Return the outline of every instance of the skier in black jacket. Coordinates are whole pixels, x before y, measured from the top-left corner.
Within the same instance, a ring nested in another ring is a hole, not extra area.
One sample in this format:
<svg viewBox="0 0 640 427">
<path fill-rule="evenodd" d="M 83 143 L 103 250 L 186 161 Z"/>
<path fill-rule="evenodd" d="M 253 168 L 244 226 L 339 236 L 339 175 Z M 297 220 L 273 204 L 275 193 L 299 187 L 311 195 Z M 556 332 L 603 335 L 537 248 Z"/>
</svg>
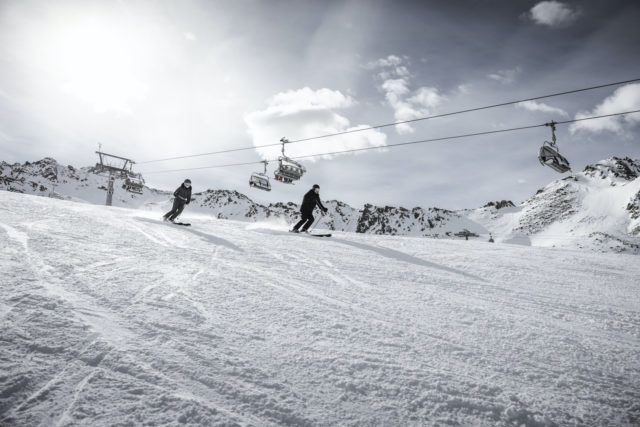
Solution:
<svg viewBox="0 0 640 427">
<path fill-rule="evenodd" d="M 293 227 L 292 232 L 299 232 L 300 227 L 302 226 L 302 232 L 307 232 L 309 228 L 314 221 L 313 211 L 316 205 L 320 208 L 324 215 L 328 209 L 323 206 L 320 200 L 319 193 L 319 185 L 315 184 L 304 196 L 300 211 L 302 215 L 302 219 Z"/>
<path fill-rule="evenodd" d="M 174 201 L 172 209 L 162 217 L 166 220 L 173 222 L 182 212 L 185 206 L 189 204 L 191 200 L 191 194 L 192 192 L 190 179 L 186 179 L 181 185 L 174 193 Z"/>
</svg>

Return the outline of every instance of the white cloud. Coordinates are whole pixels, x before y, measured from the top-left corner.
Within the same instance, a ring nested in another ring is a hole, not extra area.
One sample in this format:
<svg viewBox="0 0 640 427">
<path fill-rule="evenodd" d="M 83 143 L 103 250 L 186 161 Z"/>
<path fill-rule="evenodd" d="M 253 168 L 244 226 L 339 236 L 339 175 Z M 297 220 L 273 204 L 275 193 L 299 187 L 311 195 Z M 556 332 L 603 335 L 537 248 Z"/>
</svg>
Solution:
<svg viewBox="0 0 640 427">
<path fill-rule="evenodd" d="M 552 27 L 562 27 L 568 25 L 574 21 L 579 14 L 579 11 L 571 8 L 568 4 L 553 0 L 551 1 L 542 1 L 535 5 L 527 14 L 528 18 L 537 24 Z"/>
<path fill-rule="evenodd" d="M 525 101 L 514 105 L 519 108 L 534 112 L 541 112 L 560 115 L 564 117 L 568 117 L 569 116 L 567 112 L 560 108 L 550 106 L 546 104 L 540 102 L 532 101 Z"/>
<path fill-rule="evenodd" d="M 405 66 L 399 66 L 395 68 L 395 71 L 398 76 L 407 77 L 411 76 L 410 75 L 410 74 L 407 67 Z"/>
<path fill-rule="evenodd" d="M 577 112 L 575 119 L 611 114 L 640 109 L 640 83 L 636 83 L 623 86 L 619 88 L 610 96 L 606 98 L 591 112 Z M 629 115 L 609 117 L 605 118 L 575 122 L 570 125 L 569 130 L 573 134 L 579 131 L 587 131 L 596 133 L 604 131 L 611 131 L 620 134 L 624 134 L 624 125 L 640 123 L 640 113 L 629 114 Z"/>
<path fill-rule="evenodd" d="M 306 87 L 301 89 L 279 93 L 270 99 L 266 110 L 256 111 L 245 115 L 244 119 L 255 146 L 276 143 L 283 137 L 294 140 L 347 131 L 368 127 L 367 125 L 351 126 L 349 119 L 333 111 L 351 107 L 356 104 L 352 98 L 341 93 L 326 88 L 315 90 Z M 386 143 L 386 135 L 378 130 L 370 130 L 305 142 L 293 143 L 286 146 L 286 154 L 290 157 L 304 156 L 319 153 L 371 147 L 384 147 Z M 280 146 L 257 149 L 258 153 L 265 159 L 276 159 L 280 153 Z M 323 156 L 328 159 L 333 156 Z"/>
<path fill-rule="evenodd" d="M 522 72 L 522 67 L 518 66 L 513 69 L 508 69 L 500 70 L 494 73 L 488 75 L 489 78 L 497 81 L 503 84 L 510 84 L 514 82 L 516 78 L 516 76 Z"/>
<path fill-rule="evenodd" d="M 408 78 L 410 77 L 410 73 L 407 67 L 404 63 L 406 60 L 406 56 L 404 59 L 395 55 L 390 55 L 386 58 L 381 58 L 375 61 L 371 61 L 363 67 L 370 70 L 379 69 L 383 70 L 378 75 L 379 79 L 385 80 L 397 77 L 403 77 Z"/>
<path fill-rule="evenodd" d="M 384 89 L 387 94 L 387 99 L 398 99 L 409 92 L 407 85 L 407 81 L 404 79 L 390 79 L 383 82 L 380 88 Z"/>
<path fill-rule="evenodd" d="M 446 98 L 442 95 L 438 93 L 438 89 L 433 87 L 422 87 L 418 89 L 413 97 L 409 98 L 409 101 L 415 105 L 420 105 L 426 108 L 434 108 L 440 105 Z"/>
<path fill-rule="evenodd" d="M 184 36 L 186 40 L 191 41 L 196 41 L 197 39 L 197 38 L 194 33 L 187 31 L 188 32 L 184 32 Z"/>
<path fill-rule="evenodd" d="M 421 87 L 412 93 L 410 86 L 411 75 L 407 67 L 403 62 L 407 60 L 391 54 L 391 56 L 368 63 L 367 68 L 374 69 L 379 68 L 383 70 L 377 75 L 383 81 L 379 87 L 385 94 L 385 98 L 394 111 L 394 117 L 396 121 L 404 121 L 416 119 L 430 115 L 432 110 L 440 105 L 447 98 L 438 92 L 438 88 L 430 87 Z M 414 132 L 414 128 L 408 123 L 402 123 L 395 126 L 396 130 L 400 135 Z"/>
<path fill-rule="evenodd" d="M 466 95 L 470 94 L 471 92 L 472 85 L 470 84 L 460 84 L 462 85 L 458 85 L 457 89 L 461 94 Z"/>
<path fill-rule="evenodd" d="M 339 91 L 335 91 L 324 88 L 315 91 L 306 86 L 305 88 L 294 91 L 293 90 L 276 94 L 270 102 L 270 105 L 280 106 L 290 111 L 318 108 L 335 109 L 347 108 L 353 106 L 356 102 L 349 96 L 345 96 Z"/>
<path fill-rule="evenodd" d="M 427 87 L 422 87 L 415 91 L 413 96 L 409 96 L 411 93 L 408 87 L 408 83 L 407 79 L 402 78 L 400 79 L 392 79 L 384 81 L 381 87 L 385 92 L 385 96 L 389 104 L 394 110 L 394 116 L 396 121 L 406 121 L 428 116 L 432 109 L 440 105 L 446 98 L 438 93 L 437 88 Z M 396 131 L 400 134 L 414 133 L 414 129 L 409 123 L 401 123 L 396 126 Z"/>
<path fill-rule="evenodd" d="M 403 61 L 402 58 L 395 55 L 390 55 L 386 58 L 382 58 L 375 61 L 369 62 L 366 66 L 366 68 L 371 69 L 387 67 L 393 67 L 401 65 Z"/>
</svg>

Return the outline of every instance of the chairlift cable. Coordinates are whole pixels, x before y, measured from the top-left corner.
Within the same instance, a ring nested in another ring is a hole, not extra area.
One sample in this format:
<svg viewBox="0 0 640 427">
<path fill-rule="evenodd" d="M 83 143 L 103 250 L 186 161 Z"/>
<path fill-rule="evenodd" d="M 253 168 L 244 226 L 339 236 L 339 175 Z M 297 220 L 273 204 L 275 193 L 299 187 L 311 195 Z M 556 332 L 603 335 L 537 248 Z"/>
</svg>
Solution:
<svg viewBox="0 0 640 427">
<path fill-rule="evenodd" d="M 198 167 L 184 168 L 180 169 L 164 170 L 151 171 L 145 172 L 140 173 L 146 175 L 152 174 L 163 173 L 176 172 L 198 170 L 205 169 L 220 168 L 251 165 L 264 163 L 262 161 L 254 161 L 250 162 L 239 163 L 229 164 Z M 269 160 L 270 162 L 275 160 Z"/>
<path fill-rule="evenodd" d="M 382 146 L 368 147 L 307 155 L 303 156 L 290 157 L 290 159 L 301 159 L 324 156 L 380 149 L 419 144 L 423 143 L 449 140 L 486 135 L 517 131 L 530 129 L 548 126 L 545 122 L 544 124 L 531 125 L 512 128 L 494 130 L 467 134 L 442 137 L 421 140 L 390 144 Z M 254 161 L 251 162 L 216 165 L 200 167 L 141 172 L 146 175 L 160 173 L 178 172 L 185 171 L 208 169 L 260 164 L 264 161 Z M 555 122 L 557 124 L 564 124 L 583 121 L 624 115 L 636 113 L 640 113 L 640 109 L 629 111 L 616 113 Z M 271 162 L 277 162 L 277 159 L 267 161 Z"/>
<path fill-rule="evenodd" d="M 529 98 L 489 105 L 446 113 L 389 123 L 357 129 L 350 130 L 288 141 L 287 144 L 292 144 L 296 142 L 301 142 L 347 134 L 369 130 L 377 129 L 425 120 L 433 119 L 484 110 L 531 101 L 565 95 L 613 86 L 617 86 L 629 83 L 640 81 L 640 78 L 634 79 L 577 89 Z M 280 143 L 257 145 L 249 147 L 235 148 L 231 148 L 227 150 L 213 151 L 207 153 L 191 154 L 184 156 L 168 157 L 161 159 L 149 160 L 142 162 L 136 162 L 140 164 L 162 162 L 172 160 L 188 159 L 193 157 L 212 156 L 218 154 L 232 153 L 238 151 L 253 150 L 260 148 L 274 147 L 280 145 Z"/>
<path fill-rule="evenodd" d="M 329 134 L 313 137 L 289 141 L 290 143 L 306 141 L 352 133 L 404 124 L 431 119 L 478 111 L 505 106 L 531 101 L 581 92 L 607 87 L 625 84 L 633 82 L 640 81 L 640 78 L 630 80 L 606 84 L 568 91 L 545 95 L 519 100 L 479 107 L 452 112 L 412 119 L 379 125 L 363 128 Z"/>
</svg>

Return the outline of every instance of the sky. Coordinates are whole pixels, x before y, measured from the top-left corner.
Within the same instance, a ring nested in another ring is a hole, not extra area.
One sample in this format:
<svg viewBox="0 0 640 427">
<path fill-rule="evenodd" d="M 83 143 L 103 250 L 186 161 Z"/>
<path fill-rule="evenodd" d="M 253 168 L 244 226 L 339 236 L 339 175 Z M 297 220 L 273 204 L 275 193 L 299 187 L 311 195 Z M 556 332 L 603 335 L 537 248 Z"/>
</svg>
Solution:
<svg viewBox="0 0 640 427">
<path fill-rule="evenodd" d="M 313 184 L 320 184 L 322 199 L 337 199 L 359 208 L 366 203 L 409 207 L 474 208 L 493 200 L 523 201 L 561 175 L 537 162 L 538 148 L 552 136 L 546 128 L 387 148 L 391 144 L 530 125 L 640 109 L 640 82 L 492 109 L 288 144 L 288 157 L 378 146 L 369 151 L 304 159 L 306 174 L 294 186 L 274 182 L 270 193 L 248 187 L 249 175 L 263 169 L 261 164 L 220 168 L 206 167 L 276 159 L 281 152 L 278 146 L 158 162 L 154 160 L 277 143 L 281 137 L 296 140 L 620 81 L 640 78 L 640 3 L 636 1 L 420 1 L 302 1 L 298 0 L 176 1 L 52 1 L 0 0 L 0 160 L 12 163 L 50 158 L 79 167 L 96 164 L 99 144 L 105 152 L 133 159 L 148 185 L 171 190 L 189 177 L 196 192 L 207 188 L 236 190 L 261 203 L 298 201 Z M 576 171 L 610 156 L 640 158 L 640 113 L 627 116 L 557 125 L 558 148 Z M 270 162 L 267 168 L 271 176 L 277 164 Z"/>
</svg>

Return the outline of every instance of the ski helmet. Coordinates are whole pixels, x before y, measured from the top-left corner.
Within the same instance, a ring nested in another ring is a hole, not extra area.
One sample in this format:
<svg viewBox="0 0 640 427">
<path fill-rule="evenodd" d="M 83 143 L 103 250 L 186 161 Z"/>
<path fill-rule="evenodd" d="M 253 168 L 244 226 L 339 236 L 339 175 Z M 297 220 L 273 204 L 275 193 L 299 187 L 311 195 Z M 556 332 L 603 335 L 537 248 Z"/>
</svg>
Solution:
<svg viewBox="0 0 640 427">
<path fill-rule="evenodd" d="M 317 188 L 318 189 L 321 187 L 317 184 L 314 184 L 312 188 L 315 189 Z"/>
</svg>

